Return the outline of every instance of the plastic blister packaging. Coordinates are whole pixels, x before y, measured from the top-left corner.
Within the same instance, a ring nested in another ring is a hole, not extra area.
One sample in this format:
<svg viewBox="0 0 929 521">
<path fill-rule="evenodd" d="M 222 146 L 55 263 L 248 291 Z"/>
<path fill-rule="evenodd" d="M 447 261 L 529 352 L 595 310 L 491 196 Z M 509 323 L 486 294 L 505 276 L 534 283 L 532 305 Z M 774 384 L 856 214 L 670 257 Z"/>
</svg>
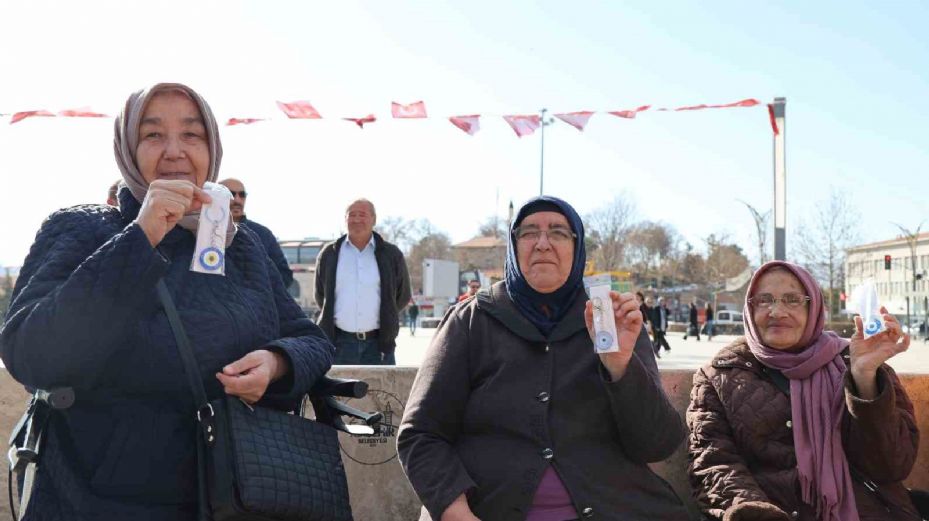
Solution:
<svg viewBox="0 0 929 521">
<path fill-rule="evenodd" d="M 612 301 L 609 294 L 612 288 L 610 276 L 590 276 L 584 279 L 584 284 L 593 308 L 594 348 L 596 353 L 620 352 L 614 317 Z"/>
<path fill-rule="evenodd" d="M 212 203 L 204 204 L 200 211 L 199 223 L 195 248 L 191 264 L 191 271 L 208 274 L 224 275 L 225 261 L 225 244 L 229 221 L 230 204 L 232 197 L 230 191 L 224 186 L 216 183 L 208 182 L 202 187 L 211 197 Z"/>
<path fill-rule="evenodd" d="M 880 311 L 880 305 L 875 285 L 871 279 L 854 289 L 851 300 L 853 309 L 861 316 L 864 338 L 868 338 L 886 330 L 886 324 L 885 324 Z"/>
</svg>

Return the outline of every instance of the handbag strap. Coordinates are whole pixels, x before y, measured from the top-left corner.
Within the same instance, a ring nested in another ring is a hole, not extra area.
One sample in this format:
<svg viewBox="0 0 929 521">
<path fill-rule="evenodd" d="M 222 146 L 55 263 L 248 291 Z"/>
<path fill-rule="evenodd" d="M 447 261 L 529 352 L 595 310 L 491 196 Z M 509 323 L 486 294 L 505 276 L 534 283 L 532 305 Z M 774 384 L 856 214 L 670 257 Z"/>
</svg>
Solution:
<svg viewBox="0 0 929 521">
<path fill-rule="evenodd" d="M 163 306 L 176 342 L 185 370 L 189 385 L 192 392 L 197 409 L 196 416 L 203 432 L 204 438 L 210 446 L 214 440 L 214 430 L 213 419 L 215 415 L 211 406 L 207 399 L 204 387 L 200 377 L 199 366 L 194 355 L 189 338 L 183 326 L 173 300 L 165 282 L 162 278 L 156 285 L 158 296 Z"/>
</svg>

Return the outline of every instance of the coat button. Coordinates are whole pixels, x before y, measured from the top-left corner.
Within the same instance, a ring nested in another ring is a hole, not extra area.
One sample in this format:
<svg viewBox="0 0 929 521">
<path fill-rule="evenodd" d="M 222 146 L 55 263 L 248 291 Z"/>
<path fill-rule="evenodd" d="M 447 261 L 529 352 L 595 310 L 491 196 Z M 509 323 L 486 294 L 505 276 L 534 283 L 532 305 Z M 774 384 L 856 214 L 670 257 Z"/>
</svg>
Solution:
<svg viewBox="0 0 929 521">
<path fill-rule="evenodd" d="M 790 515 L 792 519 L 798 519 L 799 517 L 799 513 L 796 511 L 792 511 Z"/>
<path fill-rule="evenodd" d="M 582 510 L 582 516 L 585 518 L 592 518 L 594 513 L 593 509 L 591 507 L 587 507 Z"/>
<path fill-rule="evenodd" d="M 546 353 L 549 352 L 550 348 L 550 346 L 546 345 L 544 350 Z"/>
<path fill-rule="evenodd" d="M 540 392 L 536 397 L 538 401 L 544 403 L 549 401 L 550 397 L 548 393 L 546 392 Z"/>
<path fill-rule="evenodd" d="M 551 460 L 553 457 L 553 450 L 549 448 L 545 448 L 541 453 L 542 457 L 547 460 Z"/>
<path fill-rule="evenodd" d="M 752 367 L 752 363 L 749 361 L 748 361 L 745 363 L 746 367 Z"/>
<path fill-rule="evenodd" d="M 792 429 L 792 422 L 793 421 L 789 420 L 787 421 L 786 422 L 786 426 L 788 429 Z"/>
</svg>

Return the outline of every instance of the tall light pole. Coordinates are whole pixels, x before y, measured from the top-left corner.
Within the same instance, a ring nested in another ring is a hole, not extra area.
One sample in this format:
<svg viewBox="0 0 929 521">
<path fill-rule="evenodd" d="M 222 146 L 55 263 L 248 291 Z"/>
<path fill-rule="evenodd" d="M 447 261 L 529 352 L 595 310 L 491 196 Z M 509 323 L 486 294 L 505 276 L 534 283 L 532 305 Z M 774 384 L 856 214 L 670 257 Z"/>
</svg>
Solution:
<svg viewBox="0 0 929 521">
<path fill-rule="evenodd" d="M 540 158 L 540 190 L 539 194 L 540 196 L 544 194 L 544 145 L 545 127 L 553 123 L 553 119 L 551 118 L 546 119 L 547 108 L 542 108 L 540 111 L 540 127 L 541 135 Z"/>
<path fill-rule="evenodd" d="M 774 222 L 775 226 L 774 241 L 774 260 L 786 260 L 786 146 L 785 142 L 786 138 L 785 116 L 786 98 L 782 97 L 776 97 L 772 105 L 773 115 L 778 131 L 774 137 Z"/>
<path fill-rule="evenodd" d="M 911 253 L 912 281 L 912 290 L 911 294 L 913 299 L 913 306 L 915 309 L 917 305 L 916 296 L 917 277 L 916 264 L 916 250 L 919 233 L 923 223 L 919 224 L 914 232 L 910 232 L 907 228 L 897 223 L 893 223 L 902 233 L 904 238 L 907 242 Z M 910 309 L 911 296 L 906 296 L 907 310 L 907 324 L 909 330 L 911 328 Z"/>
</svg>

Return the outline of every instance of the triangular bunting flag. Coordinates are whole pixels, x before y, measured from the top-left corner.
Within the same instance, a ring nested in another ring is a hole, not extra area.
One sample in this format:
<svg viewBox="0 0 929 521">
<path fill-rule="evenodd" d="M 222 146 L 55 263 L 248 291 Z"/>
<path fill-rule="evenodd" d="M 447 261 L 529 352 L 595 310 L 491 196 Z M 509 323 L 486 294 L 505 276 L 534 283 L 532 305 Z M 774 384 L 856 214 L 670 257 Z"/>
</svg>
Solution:
<svg viewBox="0 0 929 521">
<path fill-rule="evenodd" d="M 423 101 L 420 101 L 406 105 L 392 102 L 391 112 L 393 118 L 402 119 L 412 119 L 425 118 L 427 117 L 425 105 Z"/>
<path fill-rule="evenodd" d="M 319 113 L 308 101 L 302 100 L 290 102 L 284 102 L 276 101 L 277 105 L 290 119 L 321 119 L 321 115 Z"/>
<path fill-rule="evenodd" d="M 503 117 L 506 121 L 516 133 L 518 137 L 521 137 L 533 134 L 541 125 L 541 119 L 539 115 L 505 115 Z"/>
<path fill-rule="evenodd" d="M 590 111 L 580 111 L 577 112 L 554 114 L 557 118 L 574 127 L 581 131 L 583 131 L 589 120 L 594 113 Z"/>
<path fill-rule="evenodd" d="M 458 116 L 450 117 L 449 120 L 455 126 L 472 136 L 480 130 L 480 115 L 468 115 L 464 116 Z"/>
</svg>

